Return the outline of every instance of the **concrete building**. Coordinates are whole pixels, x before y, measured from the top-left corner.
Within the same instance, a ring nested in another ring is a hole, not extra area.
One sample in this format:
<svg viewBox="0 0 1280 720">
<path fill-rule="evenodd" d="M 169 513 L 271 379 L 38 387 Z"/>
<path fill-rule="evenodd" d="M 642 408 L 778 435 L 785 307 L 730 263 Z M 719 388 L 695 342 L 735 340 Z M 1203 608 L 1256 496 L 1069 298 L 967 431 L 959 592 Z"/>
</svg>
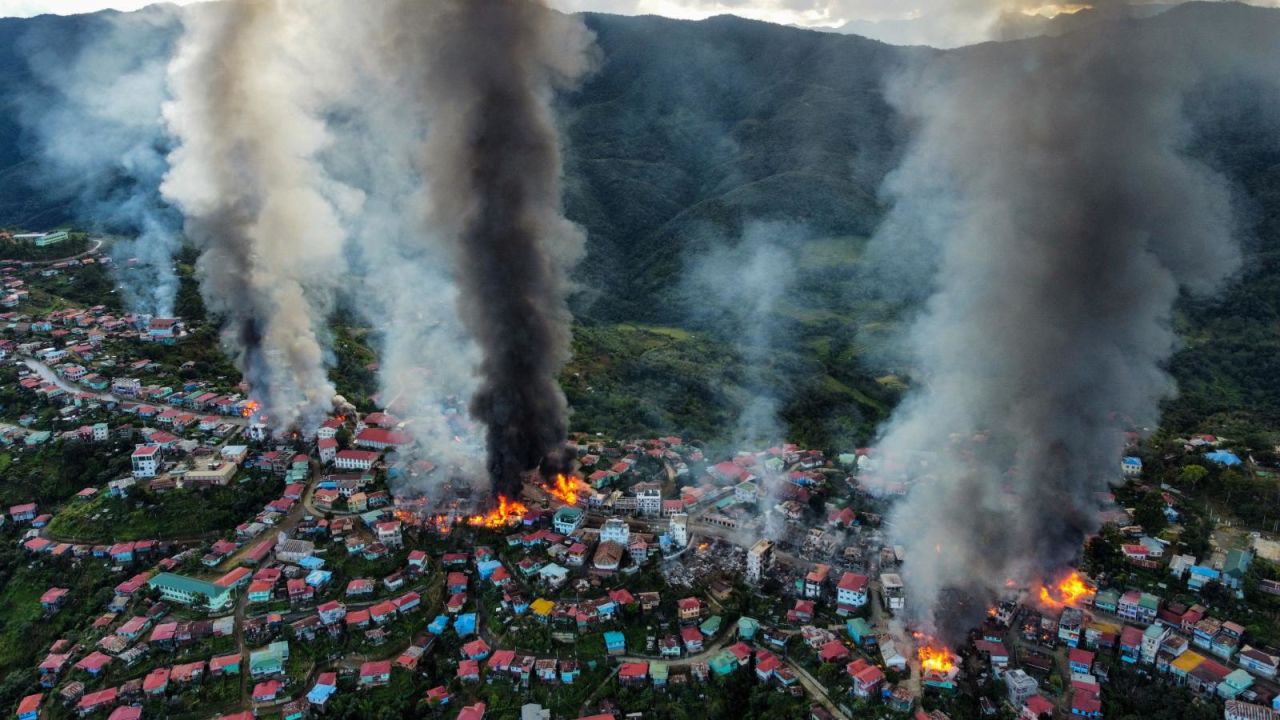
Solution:
<svg viewBox="0 0 1280 720">
<path fill-rule="evenodd" d="M 557 510 L 553 518 L 553 526 L 556 532 L 565 535 L 569 535 L 579 528 L 583 522 L 584 514 L 582 510 L 575 507 L 564 506 Z"/>
<path fill-rule="evenodd" d="M 682 548 L 687 546 L 689 540 L 688 535 L 688 515 L 684 513 L 678 513 L 671 516 L 669 527 L 669 532 L 673 541 L 678 548 Z"/>
<path fill-rule="evenodd" d="M 628 545 L 630 541 L 630 531 L 629 527 L 625 521 L 619 518 L 609 518 L 605 522 L 600 531 L 600 541 L 609 541 L 616 542 L 624 546 Z"/>
<path fill-rule="evenodd" d="M 633 488 L 636 498 L 636 510 L 641 515 L 657 517 L 661 515 L 662 508 L 661 487 L 656 483 L 638 483 Z"/>
<path fill-rule="evenodd" d="M 164 600 L 185 605 L 193 605 L 204 603 L 212 610 L 219 610 L 231 605 L 231 587 L 222 587 L 212 583 L 172 573 L 162 572 L 148 580 L 148 586 L 159 590 Z"/>
<path fill-rule="evenodd" d="M 760 539 L 750 549 L 747 556 L 747 567 L 746 576 L 749 583 L 756 584 L 761 581 L 764 573 L 772 564 L 774 545 L 773 541 L 766 539 Z"/>
<path fill-rule="evenodd" d="M 1031 696 L 1038 694 L 1038 682 L 1021 668 L 1016 668 L 1005 672 L 1005 681 L 1007 689 L 1007 696 L 1011 705 L 1018 708 L 1022 707 Z"/>
<path fill-rule="evenodd" d="M 157 476 L 161 457 L 161 448 L 157 445 L 142 445 L 135 448 L 131 456 L 132 464 L 132 473 L 135 478 L 152 478 Z"/>
</svg>

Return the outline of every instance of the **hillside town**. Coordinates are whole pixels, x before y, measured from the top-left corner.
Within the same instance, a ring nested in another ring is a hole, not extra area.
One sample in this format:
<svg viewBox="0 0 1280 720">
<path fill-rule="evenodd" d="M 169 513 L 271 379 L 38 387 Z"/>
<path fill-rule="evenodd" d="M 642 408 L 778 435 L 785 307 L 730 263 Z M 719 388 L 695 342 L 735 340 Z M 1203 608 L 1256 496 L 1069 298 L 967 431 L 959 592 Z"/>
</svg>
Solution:
<svg viewBox="0 0 1280 720">
<path fill-rule="evenodd" d="M 9 681 L 23 689 L 13 712 L 19 720 L 72 717 L 287 718 L 360 716 L 361 709 L 394 702 L 404 711 L 453 719 L 677 717 L 690 696 L 714 703 L 749 702 L 778 718 L 1099 718 L 1136 684 L 1159 686 L 1230 720 L 1280 718 L 1280 649 L 1261 609 L 1280 601 L 1280 544 L 1266 536 L 1214 527 L 1185 489 L 1151 482 L 1142 438 L 1133 433 L 1116 470 L 1116 493 L 1100 499 L 1102 531 L 1084 549 L 1081 563 L 1034 587 L 1010 588 L 963 641 L 945 645 L 906 622 L 910 557 L 887 539 L 885 516 L 918 479 L 893 473 L 874 447 L 835 453 L 790 444 L 727 452 L 683 436 L 616 439 L 578 433 L 572 439 L 572 473 L 558 477 L 529 476 L 521 496 L 489 502 L 452 471 L 412 456 L 413 428 L 389 407 L 331 416 L 310 435 L 278 438 L 258 419 L 239 379 L 173 364 L 151 350 L 189 345 L 200 323 L 111 312 L 105 305 L 37 309 L 21 294 L 26 277 L 48 271 L 9 262 L 0 271 L 17 307 L 0 316 L 0 359 L 14 382 L 1 434 L 11 472 L 51 450 L 111 459 L 103 481 L 74 486 L 55 500 L 11 486 L 0 532 L 44 586 L 5 597 L 41 640 L 24 670 Z M 1225 439 L 1201 435 L 1177 440 L 1171 462 L 1196 478 L 1255 467 Z"/>
</svg>

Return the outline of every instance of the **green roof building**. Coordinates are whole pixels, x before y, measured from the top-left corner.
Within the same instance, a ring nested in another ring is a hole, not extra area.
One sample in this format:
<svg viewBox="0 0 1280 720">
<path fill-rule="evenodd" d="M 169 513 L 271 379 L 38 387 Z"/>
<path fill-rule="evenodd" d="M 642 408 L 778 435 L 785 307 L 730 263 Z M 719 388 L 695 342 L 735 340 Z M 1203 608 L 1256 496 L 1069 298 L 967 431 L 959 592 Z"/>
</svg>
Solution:
<svg viewBox="0 0 1280 720">
<path fill-rule="evenodd" d="M 148 586 L 159 590 L 164 600 L 184 605 L 196 605 L 206 603 L 210 610 L 219 610 L 231 605 L 231 587 L 221 587 L 209 582 L 173 573 L 162 572 L 148 580 Z"/>
<path fill-rule="evenodd" d="M 284 673 L 285 664 L 289 657 L 289 646 L 287 641 L 282 640 L 274 642 L 263 648 L 251 652 L 249 665 L 251 676 L 256 677 L 262 677 Z"/>
<path fill-rule="evenodd" d="M 753 618 L 744 616 L 739 618 L 738 623 L 738 635 L 740 639 L 747 640 L 752 640 L 759 630 L 759 622 Z"/>
</svg>

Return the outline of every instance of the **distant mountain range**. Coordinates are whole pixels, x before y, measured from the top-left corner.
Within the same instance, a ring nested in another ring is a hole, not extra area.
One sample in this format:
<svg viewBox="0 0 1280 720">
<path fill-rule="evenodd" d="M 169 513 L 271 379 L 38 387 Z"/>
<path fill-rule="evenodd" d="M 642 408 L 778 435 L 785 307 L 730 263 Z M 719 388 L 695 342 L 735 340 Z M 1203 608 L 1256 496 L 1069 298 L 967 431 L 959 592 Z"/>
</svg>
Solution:
<svg viewBox="0 0 1280 720">
<path fill-rule="evenodd" d="M 579 321 L 589 329 L 628 323 L 674 326 L 719 339 L 719 329 L 689 311 L 696 300 L 682 281 L 688 259 L 719 243 L 732 242 L 752 219 L 792 223 L 801 279 L 777 312 L 793 331 L 775 369 L 788 395 L 784 414 L 794 427 L 804 416 L 822 413 L 839 420 L 840 431 L 819 428 L 803 431 L 815 440 L 864 438 L 895 400 L 898 380 L 877 360 L 876 349 L 894 314 L 856 288 L 858 249 L 882 216 L 878 187 L 899 156 L 908 131 L 883 96 L 883 80 L 893 69 L 921 56 L 947 57 L 949 51 L 895 46 L 855 35 L 802 30 L 724 16 L 698 22 L 587 14 L 605 58 L 599 70 L 580 90 L 563 99 L 561 115 L 568 143 L 566 197 L 568 215 L 588 229 L 588 255 L 576 275 L 586 290 L 576 301 Z M 1168 408 L 1173 425 L 1229 427 L 1280 418 L 1280 294 L 1273 290 L 1280 281 L 1280 132 L 1270 99 L 1236 87 L 1208 87 L 1198 92 L 1188 105 L 1196 125 L 1194 152 L 1225 173 L 1240 190 L 1252 228 L 1247 274 L 1219 300 L 1185 303 L 1180 318 L 1188 344 L 1173 363 L 1184 394 Z M 75 219 L 68 206 L 51 200 L 24 182 L 36 160 L 9 107 L 0 112 L 0 224 L 39 229 Z M 29 81 L 18 38 L 35 28 L 69 47 L 102 15 L 0 20 L 0 109 Z M 1221 26 L 1225 43 L 1239 24 L 1280 23 L 1280 11 L 1219 3 L 1180 5 L 1138 23 L 1164 31 Z M 614 389 L 635 394 L 630 416 L 648 418 L 640 424 L 703 425 L 667 408 L 686 391 L 654 391 L 651 375 L 643 393 L 622 372 Z M 632 374 L 668 372 L 672 388 L 697 384 L 700 368 L 673 361 L 657 368 L 632 367 Z M 1045 32 L 1066 31 L 1097 18 L 1084 12 L 1045 23 Z M 588 335 L 579 349 L 584 367 L 605 340 Z M 574 404 L 591 407 L 581 388 Z M 897 33 L 882 25 L 881 38 Z"/>
</svg>

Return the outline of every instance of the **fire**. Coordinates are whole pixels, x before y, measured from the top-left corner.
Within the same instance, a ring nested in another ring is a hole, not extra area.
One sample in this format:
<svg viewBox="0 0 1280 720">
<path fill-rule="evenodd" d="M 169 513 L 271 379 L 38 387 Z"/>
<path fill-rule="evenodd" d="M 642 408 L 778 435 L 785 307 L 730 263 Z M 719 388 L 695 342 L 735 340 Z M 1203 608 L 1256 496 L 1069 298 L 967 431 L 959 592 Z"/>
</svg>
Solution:
<svg viewBox="0 0 1280 720">
<path fill-rule="evenodd" d="M 923 672 L 941 675 L 950 675 L 955 668 L 955 662 L 954 657 L 950 650 L 944 647 L 936 647 L 932 638 L 917 648 L 917 653 Z"/>
<path fill-rule="evenodd" d="M 557 474 L 552 484 L 544 486 L 546 491 L 554 497 L 567 505 L 576 506 L 587 485 L 575 476 L 568 476 L 564 474 Z"/>
<path fill-rule="evenodd" d="M 1043 585 L 1039 588 L 1038 594 L 1040 602 L 1047 608 L 1060 608 L 1075 605 L 1081 601 L 1090 597 L 1096 593 L 1096 589 L 1087 584 L 1082 576 L 1076 571 L 1072 571 L 1051 587 Z"/>
<path fill-rule="evenodd" d="M 253 400 L 248 400 L 244 405 L 241 412 L 242 416 L 248 418 L 256 414 L 260 407 L 260 403 Z"/>
<path fill-rule="evenodd" d="M 498 506 L 484 515 L 472 515 L 465 520 L 468 525 L 495 529 L 503 527 L 521 519 L 528 510 L 527 506 L 517 501 L 511 500 L 502 495 L 498 495 Z"/>
</svg>

